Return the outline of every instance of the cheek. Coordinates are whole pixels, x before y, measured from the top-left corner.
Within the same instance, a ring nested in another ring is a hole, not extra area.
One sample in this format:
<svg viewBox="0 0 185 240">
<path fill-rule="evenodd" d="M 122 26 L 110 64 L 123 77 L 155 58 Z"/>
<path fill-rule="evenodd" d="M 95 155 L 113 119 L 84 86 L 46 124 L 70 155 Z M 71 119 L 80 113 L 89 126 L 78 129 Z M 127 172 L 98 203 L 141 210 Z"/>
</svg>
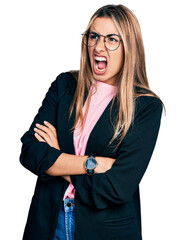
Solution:
<svg viewBox="0 0 185 240">
<path fill-rule="evenodd" d="M 119 65 L 120 67 L 123 66 L 124 58 L 124 54 L 122 53 L 120 54 L 120 58 Z"/>
<path fill-rule="evenodd" d="M 125 56 L 124 49 L 123 45 L 121 43 L 120 48 L 120 60 L 121 58 L 120 62 L 121 60 L 121 65 L 123 65 Z"/>
<path fill-rule="evenodd" d="M 120 69 L 123 65 L 124 59 L 124 54 L 123 47 L 120 46 L 119 56 L 118 57 L 119 60 L 118 63 Z"/>
<path fill-rule="evenodd" d="M 91 64 L 92 64 L 93 56 L 92 58 L 93 52 L 92 48 L 89 48 L 88 51 L 89 56 Z"/>
<path fill-rule="evenodd" d="M 111 61 L 111 65 L 114 70 L 115 71 L 119 71 L 122 66 L 123 66 L 124 56 L 122 51 L 117 52 L 113 57 L 112 55 Z"/>
</svg>

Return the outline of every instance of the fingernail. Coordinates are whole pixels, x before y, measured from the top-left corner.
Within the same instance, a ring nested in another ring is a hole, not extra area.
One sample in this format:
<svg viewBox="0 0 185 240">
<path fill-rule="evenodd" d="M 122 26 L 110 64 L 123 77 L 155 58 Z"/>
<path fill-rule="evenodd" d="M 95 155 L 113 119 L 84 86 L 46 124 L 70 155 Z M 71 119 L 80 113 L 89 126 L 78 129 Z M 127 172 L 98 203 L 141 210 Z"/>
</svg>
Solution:
<svg viewBox="0 0 185 240">
<path fill-rule="evenodd" d="M 47 124 L 47 121 L 44 121 L 45 124 Z"/>
<path fill-rule="evenodd" d="M 37 123 L 36 124 L 37 127 L 41 125 Z"/>
</svg>

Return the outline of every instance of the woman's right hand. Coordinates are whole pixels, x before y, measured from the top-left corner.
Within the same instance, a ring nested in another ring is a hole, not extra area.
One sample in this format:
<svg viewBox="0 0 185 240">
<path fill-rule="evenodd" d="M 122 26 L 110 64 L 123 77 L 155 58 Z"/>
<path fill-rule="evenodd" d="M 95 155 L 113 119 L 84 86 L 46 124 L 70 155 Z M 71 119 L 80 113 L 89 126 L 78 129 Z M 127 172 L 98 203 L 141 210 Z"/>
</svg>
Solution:
<svg viewBox="0 0 185 240">
<path fill-rule="evenodd" d="M 98 163 L 97 166 L 94 171 L 96 172 L 94 173 L 103 173 L 107 171 L 112 168 L 112 166 L 116 159 L 104 157 L 96 157 L 97 163 Z"/>
</svg>

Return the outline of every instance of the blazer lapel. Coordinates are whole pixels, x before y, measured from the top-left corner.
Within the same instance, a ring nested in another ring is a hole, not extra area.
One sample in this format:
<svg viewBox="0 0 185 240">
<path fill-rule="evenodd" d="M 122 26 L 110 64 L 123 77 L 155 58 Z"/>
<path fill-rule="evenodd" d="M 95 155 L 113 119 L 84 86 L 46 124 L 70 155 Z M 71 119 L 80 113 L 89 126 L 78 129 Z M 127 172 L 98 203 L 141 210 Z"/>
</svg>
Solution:
<svg viewBox="0 0 185 240">
<path fill-rule="evenodd" d="M 113 100 L 111 100 L 100 117 L 96 123 L 89 136 L 86 148 L 85 155 L 88 155 L 89 153 L 93 153 L 97 155 L 101 155 L 102 151 L 106 148 L 114 133 L 114 130 L 111 124 L 110 119 L 110 111 L 112 103 Z M 112 122 L 115 118 L 115 116 L 118 110 L 117 99 L 116 97 L 115 100 L 113 104 L 111 116 Z M 75 153 L 74 145 L 73 143 L 73 139 L 74 131 L 69 133 L 69 138 L 68 138 L 71 148 L 72 153 Z M 69 121 L 69 129 L 72 127 L 75 119 L 76 111 L 76 106 L 75 106 L 71 117 Z M 85 91 L 83 103 L 84 104 L 87 98 L 88 94 L 87 88 Z"/>
<path fill-rule="evenodd" d="M 89 137 L 86 148 L 85 155 L 88 155 L 89 153 L 93 153 L 100 156 L 102 153 L 107 147 L 109 143 L 109 142 L 113 136 L 114 132 L 114 130 L 110 120 L 110 111 L 113 100 L 111 100 L 100 117 L 96 123 L 89 136 Z M 112 122 L 114 123 L 116 115 L 118 110 L 117 105 L 117 98 L 116 98 L 113 104 L 111 115 Z"/>
</svg>

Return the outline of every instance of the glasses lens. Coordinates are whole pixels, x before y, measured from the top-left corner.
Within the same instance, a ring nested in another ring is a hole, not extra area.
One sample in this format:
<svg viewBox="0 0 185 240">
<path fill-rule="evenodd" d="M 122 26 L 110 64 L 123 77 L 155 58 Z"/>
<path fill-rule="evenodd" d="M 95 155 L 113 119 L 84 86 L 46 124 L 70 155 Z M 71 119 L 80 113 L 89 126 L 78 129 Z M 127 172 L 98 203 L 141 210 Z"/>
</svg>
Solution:
<svg viewBox="0 0 185 240">
<path fill-rule="evenodd" d="M 120 38 L 116 35 L 109 35 L 111 36 L 106 36 L 105 40 L 105 44 L 108 49 L 110 50 L 114 50 L 118 48 L 120 42 Z"/>
<path fill-rule="evenodd" d="M 83 34 L 83 42 L 86 46 L 91 47 L 95 45 L 98 39 L 98 35 L 94 33 L 86 33 L 88 34 Z"/>
</svg>

